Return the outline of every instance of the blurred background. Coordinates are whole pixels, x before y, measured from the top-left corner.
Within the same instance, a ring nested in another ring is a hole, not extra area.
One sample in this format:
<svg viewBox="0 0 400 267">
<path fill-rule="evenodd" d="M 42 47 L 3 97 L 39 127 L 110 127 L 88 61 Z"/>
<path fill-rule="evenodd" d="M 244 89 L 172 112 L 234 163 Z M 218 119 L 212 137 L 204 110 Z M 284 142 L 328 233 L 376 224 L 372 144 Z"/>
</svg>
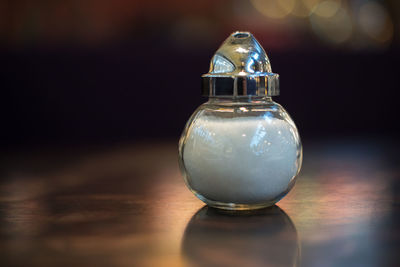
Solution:
<svg viewBox="0 0 400 267">
<path fill-rule="evenodd" d="M 275 266 L 298 261 L 304 266 L 399 266 L 400 189 L 399 137 L 400 43 L 400 1 L 396 0 L 127 0 L 0 0 L 0 266 L 185 266 L 182 257 L 209 266 L 212 260 L 230 262 L 224 265 L 256 266 L 258 261 Z M 304 161 L 301 176 L 291 193 L 264 215 L 245 219 L 224 217 L 208 210 L 184 185 L 177 161 L 178 140 L 186 122 L 195 109 L 208 99 L 201 96 L 201 75 L 208 72 L 209 62 L 221 43 L 236 30 L 252 32 L 267 52 L 274 72 L 280 74 L 281 95 L 273 98 L 287 110 L 297 125 L 304 145 Z"/>
<path fill-rule="evenodd" d="M 400 1 L 390 0 L 222 0 L 216 1 L 150 0 L 144 1 L 122 0 L 67 0 L 61 1 L 39 0 L 1 0 L 0 5 L 0 46 L 1 122 L 0 145 L 7 150 L 19 148 L 109 144 L 142 140 L 178 140 L 185 123 L 194 110 L 207 99 L 200 95 L 200 76 L 208 71 L 210 59 L 218 47 L 231 32 L 238 30 L 251 31 L 267 51 L 271 61 L 273 71 L 281 75 L 281 96 L 273 98 L 285 107 L 294 119 L 304 140 L 339 136 L 352 137 L 379 136 L 394 138 L 399 134 L 397 98 L 400 56 Z"/>
</svg>

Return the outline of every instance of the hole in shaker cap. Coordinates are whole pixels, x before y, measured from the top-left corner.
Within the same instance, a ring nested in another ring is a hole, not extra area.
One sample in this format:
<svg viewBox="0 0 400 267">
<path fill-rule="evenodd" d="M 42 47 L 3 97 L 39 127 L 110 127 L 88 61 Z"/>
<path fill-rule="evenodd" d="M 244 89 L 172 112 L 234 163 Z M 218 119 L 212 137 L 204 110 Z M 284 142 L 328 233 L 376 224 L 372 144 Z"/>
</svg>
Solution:
<svg viewBox="0 0 400 267">
<path fill-rule="evenodd" d="M 239 33 L 235 33 L 234 36 L 236 38 L 246 38 L 250 36 L 249 33 L 243 32 L 237 32 Z"/>
</svg>

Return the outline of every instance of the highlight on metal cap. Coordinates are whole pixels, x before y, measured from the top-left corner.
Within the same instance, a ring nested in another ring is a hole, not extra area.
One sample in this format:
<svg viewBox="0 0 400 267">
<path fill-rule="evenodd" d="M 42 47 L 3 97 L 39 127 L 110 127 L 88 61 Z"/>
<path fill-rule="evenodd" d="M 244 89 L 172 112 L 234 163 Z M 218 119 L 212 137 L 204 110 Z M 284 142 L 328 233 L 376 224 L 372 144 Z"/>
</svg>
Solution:
<svg viewBox="0 0 400 267">
<path fill-rule="evenodd" d="M 242 32 L 238 31 L 231 34 L 223 43 L 216 52 L 211 60 L 209 73 L 202 75 L 202 94 L 205 96 L 263 96 L 274 96 L 279 95 L 279 75 L 272 72 L 269 59 L 263 48 L 250 32 Z"/>
</svg>

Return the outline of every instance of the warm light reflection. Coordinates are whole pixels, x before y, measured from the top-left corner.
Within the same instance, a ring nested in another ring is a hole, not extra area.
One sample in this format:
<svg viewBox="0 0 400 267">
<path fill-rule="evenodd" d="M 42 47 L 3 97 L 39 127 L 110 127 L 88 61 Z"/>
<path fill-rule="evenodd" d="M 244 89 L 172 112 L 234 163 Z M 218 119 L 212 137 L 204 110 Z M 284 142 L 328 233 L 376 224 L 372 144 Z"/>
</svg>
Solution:
<svg viewBox="0 0 400 267">
<path fill-rule="evenodd" d="M 203 205 L 185 186 L 179 172 L 175 155 L 177 147 L 158 145 L 155 152 L 152 146 L 143 147 L 137 145 L 132 147 L 128 146 L 113 149 L 107 152 L 76 155 L 71 163 L 49 172 L 31 174 L 23 171 L 9 173 L 19 173 L 18 177 L 8 176 L 10 182 L 0 182 L 0 203 L 5 210 L 1 223 L 0 234 L 8 236 L 9 241 L 0 243 L 0 249 L 15 258 L 21 255 L 32 255 L 29 266 L 61 266 L 68 262 L 84 266 L 100 266 L 105 264 L 111 266 L 183 266 L 180 256 L 180 244 L 184 229 L 193 212 Z M 67 257 L 60 257 L 68 248 Z M 49 161 L 41 159 L 39 163 Z M 150 202 L 144 201 L 150 197 Z"/>
<path fill-rule="evenodd" d="M 159 229 L 162 234 L 158 235 L 153 245 L 154 249 L 160 252 L 166 259 L 170 258 L 171 263 L 164 266 L 174 266 L 178 263 L 180 264 L 176 266 L 184 266 L 183 262 L 176 260 L 180 258 L 182 237 L 186 226 L 195 210 L 203 206 L 204 203 L 197 199 L 190 190 L 186 187 L 176 162 L 174 162 L 170 167 L 160 171 L 156 176 L 155 180 L 159 180 L 161 183 L 156 183 L 150 188 L 151 194 L 155 196 L 157 204 L 153 205 L 150 209 L 153 218 L 157 218 L 148 223 L 155 229 Z M 159 262 L 154 266 L 159 266 Z M 187 205 L 182 206 L 183 202 Z"/>
</svg>

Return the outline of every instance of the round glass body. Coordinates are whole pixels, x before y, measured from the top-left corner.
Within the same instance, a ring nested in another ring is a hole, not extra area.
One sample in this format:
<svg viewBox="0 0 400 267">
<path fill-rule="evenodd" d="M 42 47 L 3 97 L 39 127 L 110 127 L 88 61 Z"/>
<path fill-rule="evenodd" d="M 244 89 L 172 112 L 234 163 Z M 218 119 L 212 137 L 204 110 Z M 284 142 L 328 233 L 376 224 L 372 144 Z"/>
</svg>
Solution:
<svg viewBox="0 0 400 267">
<path fill-rule="evenodd" d="M 236 210 L 261 208 L 273 205 L 286 195 L 293 186 L 301 167 L 302 159 L 302 148 L 300 138 L 296 126 L 286 111 L 269 97 L 218 98 L 212 98 L 197 109 L 186 124 L 179 143 L 179 157 L 180 167 L 186 183 L 190 190 L 200 199 L 209 205 L 218 208 Z"/>
</svg>

